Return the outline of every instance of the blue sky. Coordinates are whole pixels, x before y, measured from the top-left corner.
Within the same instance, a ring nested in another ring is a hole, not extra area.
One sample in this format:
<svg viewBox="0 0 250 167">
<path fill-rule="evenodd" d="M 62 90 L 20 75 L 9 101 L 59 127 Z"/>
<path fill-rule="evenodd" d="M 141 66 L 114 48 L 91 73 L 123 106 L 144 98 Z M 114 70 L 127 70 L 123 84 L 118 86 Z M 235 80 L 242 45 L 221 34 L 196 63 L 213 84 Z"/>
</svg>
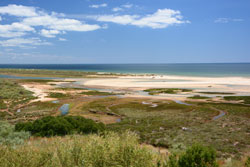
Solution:
<svg viewBox="0 0 250 167">
<path fill-rule="evenodd" d="M 235 62 L 250 62 L 250 0 L 211 0 L 207 1 L 201 0 L 135 0 L 73 0 L 75 1 L 64 0 L 0 0 L 0 64 L 9 63 L 18 63 L 22 64 L 39 63 L 51 64 L 58 63 L 75 63 L 79 64 L 92 63 L 204 63 Z"/>
</svg>

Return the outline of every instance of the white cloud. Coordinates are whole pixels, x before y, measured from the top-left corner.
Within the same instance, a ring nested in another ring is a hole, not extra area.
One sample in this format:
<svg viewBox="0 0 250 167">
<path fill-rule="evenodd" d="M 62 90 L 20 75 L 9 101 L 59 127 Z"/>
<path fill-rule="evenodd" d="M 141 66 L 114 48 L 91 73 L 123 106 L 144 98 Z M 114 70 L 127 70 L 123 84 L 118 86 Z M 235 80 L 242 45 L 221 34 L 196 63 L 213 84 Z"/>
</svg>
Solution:
<svg viewBox="0 0 250 167">
<path fill-rule="evenodd" d="M 18 37 L 22 36 L 26 34 L 26 32 L 30 31 L 31 32 L 35 32 L 35 29 L 33 27 L 20 23 L 16 22 L 11 24 L 5 25 L 0 25 L 0 37 L 8 37 L 6 38 L 14 37 Z"/>
<path fill-rule="evenodd" d="M 86 24 L 74 19 L 59 18 L 52 16 L 48 15 L 44 15 L 44 16 L 31 17 L 23 19 L 23 23 L 30 26 L 43 26 L 47 28 L 56 30 L 61 31 L 92 31 L 102 28 L 98 25 L 94 24 L 95 25 Z"/>
<path fill-rule="evenodd" d="M 223 23 L 236 22 L 240 22 L 245 21 L 243 19 L 239 19 L 225 18 L 218 18 L 213 22 L 218 23 Z"/>
<path fill-rule="evenodd" d="M 75 19 L 70 19 L 66 18 L 65 14 L 61 13 L 51 12 L 51 14 L 47 13 L 40 9 L 35 7 L 16 5 L 12 5 L 4 6 L 0 7 L 0 22 L 2 18 L 1 15 L 8 15 L 15 16 L 21 21 L 3 25 L 0 24 L 0 37 L 11 38 L 15 38 L 15 41 L 19 37 L 25 36 L 29 32 L 36 35 L 38 34 L 50 38 L 54 37 L 59 34 L 65 34 L 66 31 L 77 31 L 81 32 L 88 31 L 93 31 L 102 28 L 102 27 L 96 24 L 88 24 Z M 42 30 L 39 29 L 42 28 Z"/>
<path fill-rule="evenodd" d="M 0 14 L 6 14 L 14 16 L 25 17 L 29 17 L 36 16 L 38 15 L 35 7 L 31 7 L 19 5 L 11 4 L 7 6 L 4 6 L 0 7 Z"/>
<path fill-rule="evenodd" d="M 111 10 L 114 12 L 123 11 L 125 9 L 118 7 L 116 7 Z"/>
<path fill-rule="evenodd" d="M 125 25 L 132 25 L 140 27 L 149 27 L 155 29 L 161 28 L 165 28 L 171 25 L 175 25 L 187 23 L 191 23 L 189 21 L 183 20 L 183 16 L 181 15 L 180 11 L 178 11 L 170 9 L 160 9 L 156 11 L 158 12 L 152 13 L 154 14 L 144 16 L 132 15 L 103 15 L 92 17 L 93 18 L 98 21 L 103 22 L 110 22 Z"/>
<path fill-rule="evenodd" d="M 122 5 L 122 7 L 127 8 L 132 8 L 133 6 L 133 4 L 124 4 L 126 5 Z"/>
<path fill-rule="evenodd" d="M 66 41 L 68 40 L 64 38 L 60 38 L 57 40 L 62 41 Z"/>
<path fill-rule="evenodd" d="M 38 38 L 11 38 L 13 39 L 4 40 L 0 41 L 0 45 L 4 47 L 21 47 L 32 46 L 47 45 L 51 45 L 51 43 L 44 41 Z"/>
<path fill-rule="evenodd" d="M 137 19 L 135 18 L 139 18 L 139 16 L 135 15 L 103 15 L 101 16 L 97 16 L 96 19 L 97 21 L 104 22 L 111 22 L 124 25 L 131 24 Z"/>
<path fill-rule="evenodd" d="M 115 7 L 111 10 L 114 12 L 124 11 L 124 10 L 132 8 L 134 5 L 132 4 L 123 4 L 125 5 L 121 5 L 120 7 Z"/>
<path fill-rule="evenodd" d="M 54 38 L 55 36 L 56 35 L 62 33 L 60 31 L 56 30 L 50 30 L 42 29 L 40 33 L 41 33 L 42 36 L 50 38 Z"/>
<path fill-rule="evenodd" d="M 109 6 L 105 3 L 101 4 L 96 4 L 88 6 L 91 8 L 98 8 L 105 7 Z"/>
</svg>

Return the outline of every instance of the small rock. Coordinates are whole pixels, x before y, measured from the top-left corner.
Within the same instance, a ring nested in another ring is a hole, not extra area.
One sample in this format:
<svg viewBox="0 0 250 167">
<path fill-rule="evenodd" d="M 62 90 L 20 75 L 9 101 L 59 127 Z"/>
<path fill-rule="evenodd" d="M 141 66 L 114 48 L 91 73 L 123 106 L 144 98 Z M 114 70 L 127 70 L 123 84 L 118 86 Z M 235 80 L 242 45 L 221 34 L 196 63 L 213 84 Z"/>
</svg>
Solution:
<svg viewBox="0 0 250 167">
<path fill-rule="evenodd" d="M 187 131 L 188 129 L 189 128 L 183 127 L 182 126 L 182 130 Z"/>
<path fill-rule="evenodd" d="M 159 130 L 164 130 L 164 128 L 162 127 L 160 127 Z"/>
</svg>

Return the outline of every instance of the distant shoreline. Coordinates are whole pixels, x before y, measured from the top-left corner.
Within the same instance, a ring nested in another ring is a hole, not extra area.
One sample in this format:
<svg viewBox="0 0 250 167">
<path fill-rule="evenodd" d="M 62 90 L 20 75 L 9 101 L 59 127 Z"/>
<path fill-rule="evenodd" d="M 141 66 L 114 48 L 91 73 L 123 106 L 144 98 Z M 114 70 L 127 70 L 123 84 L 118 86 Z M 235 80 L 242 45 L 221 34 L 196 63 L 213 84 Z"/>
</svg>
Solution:
<svg viewBox="0 0 250 167">
<path fill-rule="evenodd" d="M 0 71 L 3 69 L 15 69 L 46 70 L 67 71 L 82 72 L 86 72 L 102 74 L 127 75 L 156 75 L 179 76 L 204 77 L 250 77 L 250 63 L 198 63 L 186 64 L 181 64 L 0 64 Z"/>
</svg>

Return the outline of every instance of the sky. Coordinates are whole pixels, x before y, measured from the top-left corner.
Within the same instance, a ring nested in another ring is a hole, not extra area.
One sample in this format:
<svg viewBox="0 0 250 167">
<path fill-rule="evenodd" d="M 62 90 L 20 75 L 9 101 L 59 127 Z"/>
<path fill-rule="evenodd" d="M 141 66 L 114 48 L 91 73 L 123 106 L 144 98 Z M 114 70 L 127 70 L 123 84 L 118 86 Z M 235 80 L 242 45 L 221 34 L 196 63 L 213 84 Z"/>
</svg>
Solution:
<svg viewBox="0 0 250 167">
<path fill-rule="evenodd" d="M 250 62 L 250 0 L 0 0 L 0 64 L 88 64 L 141 63 L 219 63 Z"/>
</svg>

